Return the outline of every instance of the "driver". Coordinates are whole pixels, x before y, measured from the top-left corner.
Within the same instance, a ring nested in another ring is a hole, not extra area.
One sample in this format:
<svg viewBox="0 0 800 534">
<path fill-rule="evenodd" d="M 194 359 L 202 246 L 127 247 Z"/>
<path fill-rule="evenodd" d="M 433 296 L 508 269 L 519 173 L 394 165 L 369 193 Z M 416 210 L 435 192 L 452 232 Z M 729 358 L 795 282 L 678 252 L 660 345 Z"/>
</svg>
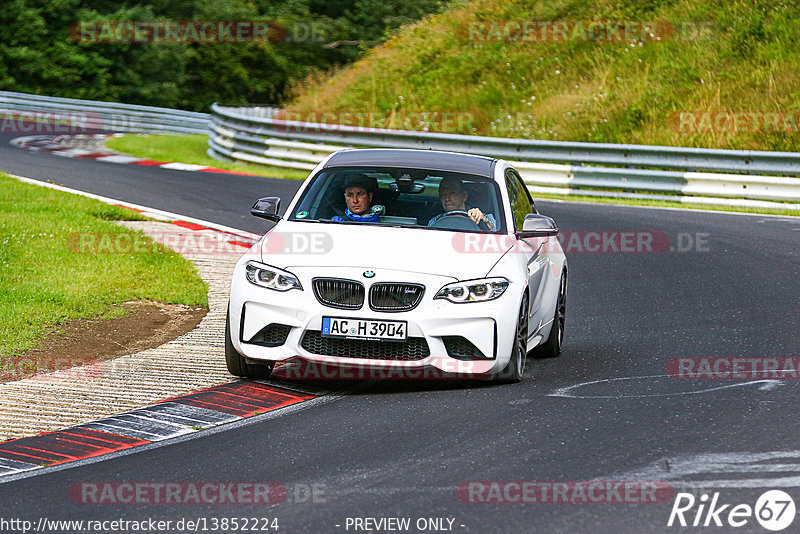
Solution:
<svg viewBox="0 0 800 534">
<path fill-rule="evenodd" d="M 357 222 L 380 222 L 379 213 L 371 210 L 371 205 L 374 194 L 377 189 L 377 180 L 358 172 L 347 177 L 344 184 L 344 194 L 346 206 L 345 214 L 346 218 L 339 216 L 334 216 L 331 220 L 338 222 L 352 221 Z"/>
<path fill-rule="evenodd" d="M 443 178 L 439 185 L 439 196 L 445 213 L 440 214 L 434 217 L 429 221 L 428 226 L 432 226 L 441 218 L 449 212 L 458 211 L 466 212 L 470 219 L 477 224 L 483 223 L 487 227 L 489 231 L 494 230 L 496 226 L 496 220 L 492 214 L 483 214 L 479 208 L 475 207 L 467 209 L 466 204 L 469 194 L 462 182 L 459 178 L 452 176 L 448 176 Z"/>
</svg>

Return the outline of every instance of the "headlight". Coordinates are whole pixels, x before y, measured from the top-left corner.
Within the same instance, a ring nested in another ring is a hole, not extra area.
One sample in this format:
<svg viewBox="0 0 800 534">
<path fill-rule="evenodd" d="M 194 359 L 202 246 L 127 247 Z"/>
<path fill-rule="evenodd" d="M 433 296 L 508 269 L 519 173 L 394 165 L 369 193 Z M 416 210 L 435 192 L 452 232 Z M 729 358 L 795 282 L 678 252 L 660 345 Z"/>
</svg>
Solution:
<svg viewBox="0 0 800 534">
<path fill-rule="evenodd" d="M 510 283 L 507 279 L 498 277 L 461 282 L 457 282 L 446 285 L 439 290 L 434 299 L 445 299 L 453 303 L 474 302 L 486 301 L 495 299 L 501 296 L 505 291 Z"/>
<path fill-rule="evenodd" d="M 246 263 L 246 276 L 249 282 L 261 287 L 279 291 L 287 291 L 293 289 L 298 289 L 302 290 L 302 286 L 296 276 L 286 271 L 270 266 L 252 261 Z"/>
</svg>

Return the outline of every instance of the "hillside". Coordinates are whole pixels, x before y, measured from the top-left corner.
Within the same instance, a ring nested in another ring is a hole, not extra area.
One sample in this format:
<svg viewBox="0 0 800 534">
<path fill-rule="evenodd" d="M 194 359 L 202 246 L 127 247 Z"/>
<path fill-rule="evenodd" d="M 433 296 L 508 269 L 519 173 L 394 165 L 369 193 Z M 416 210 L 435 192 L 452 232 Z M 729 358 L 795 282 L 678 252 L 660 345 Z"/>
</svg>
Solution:
<svg viewBox="0 0 800 534">
<path fill-rule="evenodd" d="M 297 84 L 287 108 L 294 118 L 318 118 L 325 112 L 340 112 L 328 117 L 341 117 L 348 112 L 373 112 L 373 116 L 396 119 L 386 125 L 418 129 L 420 113 L 438 111 L 469 120 L 429 121 L 429 130 L 538 139 L 791 151 L 800 151 L 800 36 L 795 25 L 800 18 L 800 7 L 793 2 L 684 0 L 654 0 L 528 1 L 478 0 L 457 4 L 439 14 L 402 27 L 395 36 L 352 65 Z"/>
</svg>

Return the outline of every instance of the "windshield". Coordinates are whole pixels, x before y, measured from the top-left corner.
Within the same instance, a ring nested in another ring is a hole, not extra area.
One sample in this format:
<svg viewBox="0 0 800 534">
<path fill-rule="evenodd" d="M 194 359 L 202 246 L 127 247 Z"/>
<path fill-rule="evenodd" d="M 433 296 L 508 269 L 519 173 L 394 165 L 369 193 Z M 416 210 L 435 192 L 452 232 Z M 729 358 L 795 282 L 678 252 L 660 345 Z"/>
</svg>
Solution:
<svg viewBox="0 0 800 534">
<path fill-rule="evenodd" d="M 498 186 L 494 181 L 485 177 L 461 173 L 419 169 L 349 167 L 326 169 L 318 174 L 299 200 L 289 219 L 299 221 L 320 221 L 345 224 L 364 223 L 391 226 L 415 227 L 439 230 L 482 232 L 504 232 L 505 224 Z"/>
</svg>

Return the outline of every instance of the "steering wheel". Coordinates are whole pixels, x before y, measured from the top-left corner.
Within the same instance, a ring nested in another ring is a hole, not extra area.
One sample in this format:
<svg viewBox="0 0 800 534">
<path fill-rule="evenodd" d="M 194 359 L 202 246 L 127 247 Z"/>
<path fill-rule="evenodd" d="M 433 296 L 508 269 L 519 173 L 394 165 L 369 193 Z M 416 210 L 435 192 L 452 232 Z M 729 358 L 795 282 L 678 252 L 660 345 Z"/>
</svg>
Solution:
<svg viewBox="0 0 800 534">
<path fill-rule="evenodd" d="M 452 210 L 442 214 L 433 226 L 436 227 L 470 230 L 477 229 L 485 231 L 489 231 L 490 229 L 487 223 L 483 220 L 478 223 L 476 223 L 472 220 L 467 211 L 461 210 Z M 459 217 L 468 219 L 467 225 L 464 225 L 467 221 L 463 221 L 459 220 L 453 224 L 446 222 L 442 225 L 438 224 L 444 219 L 448 217 Z"/>
<path fill-rule="evenodd" d="M 330 201 L 326 201 L 326 205 L 334 212 L 334 214 L 342 218 L 347 219 L 347 218 L 346 214 L 344 210 L 342 210 L 336 206 Z"/>
</svg>

